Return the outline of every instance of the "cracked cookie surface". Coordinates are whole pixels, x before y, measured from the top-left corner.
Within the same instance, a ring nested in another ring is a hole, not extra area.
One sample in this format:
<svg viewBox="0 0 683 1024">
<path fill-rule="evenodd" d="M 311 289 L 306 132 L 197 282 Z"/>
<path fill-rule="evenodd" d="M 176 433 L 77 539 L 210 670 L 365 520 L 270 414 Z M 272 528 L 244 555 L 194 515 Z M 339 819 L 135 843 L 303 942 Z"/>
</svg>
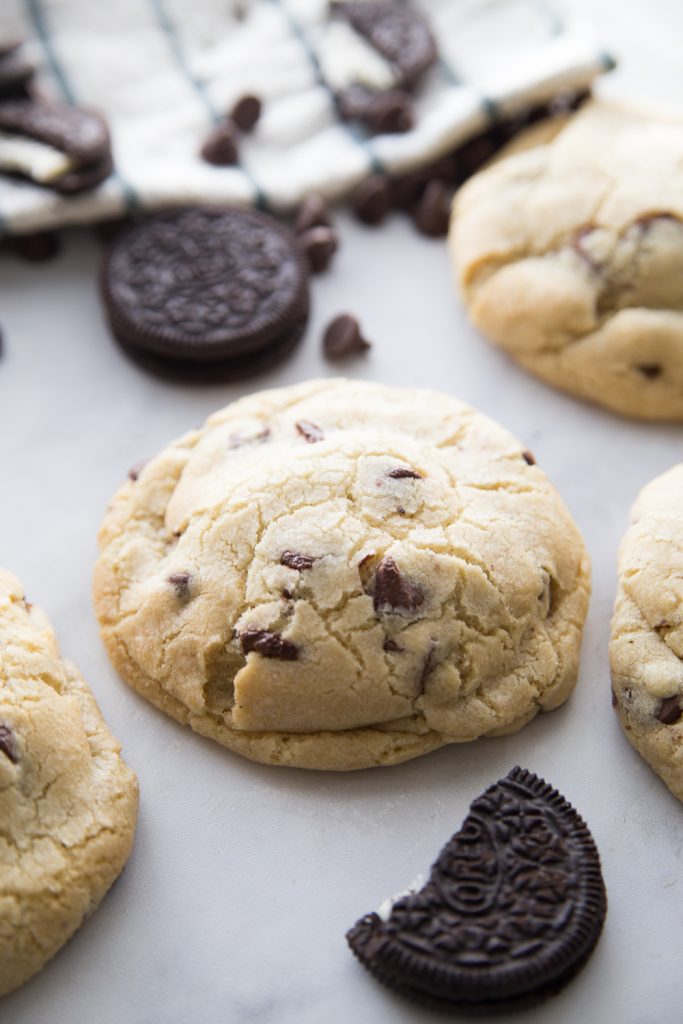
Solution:
<svg viewBox="0 0 683 1024">
<path fill-rule="evenodd" d="M 516 440 L 493 422 L 449 396 L 427 391 L 397 390 L 365 382 L 328 379 L 261 393 L 238 400 L 161 452 L 119 490 L 103 522 L 94 592 L 103 638 L 114 665 L 129 684 L 173 717 L 249 758 L 267 763 L 326 769 L 350 769 L 400 762 L 445 744 L 513 731 L 566 699 L 576 680 L 581 633 L 589 596 L 589 565 L 579 533 L 556 491 Z"/>
<path fill-rule="evenodd" d="M 679 800 L 683 800 L 683 514 L 683 463 L 648 484 L 640 493 L 632 509 L 630 524 L 620 547 L 617 592 L 610 645 L 613 703 L 627 738 Z"/>
<path fill-rule="evenodd" d="M 591 102 L 567 122 L 566 126 L 544 144 L 510 155 L 474 177 L 457 194 L 451 225 L 450 246 L 461 292 L 473 323 L 529 370 L 558 387 L 628 415 L 652 419 L 683 420 L 683 117 L 634 110 L 603 102 Z"/>
<path fill-rule="evenodd" d="M 0 569 L 0 996 L 18 988 L 51 958 L 97 906 L 122 869 L 130 853 L 137 814 L 138 790 L 135 775 L 121 760 L 119 745 L 107 729 L 92 694 L 74 666 L 60 657 L 54 633 L 42 611 L 26 602 L 19 580 Z"/>
</svg>

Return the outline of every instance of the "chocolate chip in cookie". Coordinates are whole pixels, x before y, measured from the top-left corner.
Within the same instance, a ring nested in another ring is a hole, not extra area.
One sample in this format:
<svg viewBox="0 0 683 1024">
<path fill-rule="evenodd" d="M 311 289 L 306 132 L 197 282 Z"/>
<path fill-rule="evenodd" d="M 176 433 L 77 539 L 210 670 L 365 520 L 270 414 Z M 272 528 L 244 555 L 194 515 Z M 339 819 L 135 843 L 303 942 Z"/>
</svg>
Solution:
<svg viewBox="0 0 683 1024">
<path fill-rule="evenodd" d="M 240 638 L 243 654 L 255 652 L 263 657 L 289 661 L 299 659 L 299 649 L 297 645 L 285 639 L 278 633 L 265 630 L 253 629 L 248 629 L 240 633 Z"/>
<path fill-rule="evenodd" d="M 661 701 L 656 717 L 663 724 L 669 725 L 675 723 L 680 720 L 682 713 L 679 696 L 672 696 Z"/>
<path fill-rule="evenodd" d="M 273 218 L 254 210 L 200 206 L 161 213 L 137 224 L 116 241 L 108 254 L 102 276 L 102 294 L 112 331 L 125 350 L 156 371 L 188 379 L 213 380 L 238 376 L 260 369 L 289 352 L 301 339 L 309 313 L 309 276 L 302 254 L 289 230 Z"/>
<path fill-rule="evenodd" d="M 17 764 L 19 759 L 14 735 L 12 729 L 6 724 L 0 723 L 0 753 L 10 760 L 13 764 Z"/>
<path fill-rule="evenodd" d="M 509 1011 L 537 1004 L 562 989 L 585 965 L 600 936 L 608 906 L 598 852 L 587 826 L 572 807 L 556 790 L 531 772 L 517 767 L 473 802 L 465 822 L 441 852 L 424 887 L 396 899 L 389 911 L 367 914 L 346 934 L 349 945 L 360 962 L 381 982 L 419 1003 L 450 1011 Z"/>
<path fill-rule="evenodd" d="M 424 603 L 424 595 L 421 589 L 413 584 L 402 575 L 392 557 L 385 557 L 380 563 L 375 572 L 373 602 L 376 611 L 387 610 L 391 611 L 396 610 L 414 611 Z"/>
<path fill-rule="evenodd" d="M 295 425 L 297 431 L 304 439 L 308 443 L 318 443 L 324 439 L 324 434 L 321 428 L 316 424 L 307 420 L 298 420 Z"/>
<path fill-rule="evenodd" d="M 310 570 L 313 566 L 317 558 L 314 556 L 291 550 L 285 550 L 282 554 L 280 560 L 280 564 L 299 571 L 303 571 Z"/>
</svg>

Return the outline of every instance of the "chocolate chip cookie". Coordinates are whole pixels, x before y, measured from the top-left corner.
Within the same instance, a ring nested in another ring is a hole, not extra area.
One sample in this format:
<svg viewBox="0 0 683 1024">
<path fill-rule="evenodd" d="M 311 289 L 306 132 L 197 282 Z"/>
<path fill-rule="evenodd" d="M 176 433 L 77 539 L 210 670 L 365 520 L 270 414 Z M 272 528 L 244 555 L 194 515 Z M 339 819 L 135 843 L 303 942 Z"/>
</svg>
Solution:
<svg viewBox="0 0 683 1024">
<path fill-rule="evenodd" d="M 640 493 L 632 509 L 630 524 L 621 544 L 618 569 L 619 575 L 610 646 L 613 703 L 627 738 L 679 799 L 683 800 L 683 463 L 650 482 Z"/>
<path fill-rule="evenodd" d="M 462 188 L 455 201 L 450 242 L 461 291 L 474 324 L 533 372 L 558 387 L 622 413 L 649 419 L 683 419 L 683 180 L 680 169 L 683 158 L 683 118 L 630 109 L 614 104 L 591 102 L 544 144 L 512 155 L 479 174 Z"/>
<path fill-rule="evenodd" d="M 553 710 L 567 698 L 576 681 L 582 627 L 589 596 L 589 563 L 578 531 L 556 491 L 511 435 L 477 412 L 445 394 L 397 389 L 360 381 L 326 380 L 255 394 L 233 403 L 153 458 L 116 495 L 101 527 L 94 593 L 102 635 L 112 661 L 127 682 L 168 714 L 241 754 L 266 763 L 326 769 L 348 769 L 398 763 L 445 744 L 516 731 L 542 710 Z"/>
<path fill-rule="evenodd" d="M 123 868 L 130 853 L 137 814 L 138 792 L 136 778 L 120 757 L 120 746 L 106 727 L 92 694 L 74 666 L 60 657 L 55 637 L 44 613 L 26 601 L 18 579 L 0 569 L 0 885 L 0 996 L 17 988 L 45 965 L 98 905 Z"/>
</svg>

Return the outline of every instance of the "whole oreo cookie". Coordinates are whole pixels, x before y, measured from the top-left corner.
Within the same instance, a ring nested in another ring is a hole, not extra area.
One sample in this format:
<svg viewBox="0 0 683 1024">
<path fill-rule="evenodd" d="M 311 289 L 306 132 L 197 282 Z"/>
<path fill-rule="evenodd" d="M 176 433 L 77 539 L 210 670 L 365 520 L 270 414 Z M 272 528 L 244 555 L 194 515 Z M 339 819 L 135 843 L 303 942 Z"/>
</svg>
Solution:
<svg viewBox="0 0 683 1024">
<path fill-rule="evenodd" d="M 302 337 L 309 313 L 309 278 L 305 261 L 293 235 L 279 222 L 258 211 L 202 206 L 164 212 L 136 225 L 117 239 L 107 257 L 102 278 L 102 293 L 113 333 L 122 346 L 134 357 L 153 370 L 168 374 L 213 379 L 252 372 L 287 354 Z"/>
<path fill-rule="evenodd" d="M 587 826 L 567 801 L 545 781 L 518 766 L 474 801 L 462 828 L 444 847 L 423 889 L 398 898 L 387 915 L 367 914 L 348 932 L 347 939 L 355 955 L 382 983 L 417 1001 L 445 1009 L 477 1011 L 511 1010 L 536 1004 L 561 989 L 584 966 L 601 933 L 607 905 L 598 852 Z"/>
<path fill-rule="evenodd" d="M 0 170 L 27 178 L 35 184 L 43 185 L 63 194 L 73 194 L 94 187 L 112 172 L 112 160 L 109 133 L 104 120 L 96 113 L 60 103 L 24 98 L 0 102 Z"/>
</svg>

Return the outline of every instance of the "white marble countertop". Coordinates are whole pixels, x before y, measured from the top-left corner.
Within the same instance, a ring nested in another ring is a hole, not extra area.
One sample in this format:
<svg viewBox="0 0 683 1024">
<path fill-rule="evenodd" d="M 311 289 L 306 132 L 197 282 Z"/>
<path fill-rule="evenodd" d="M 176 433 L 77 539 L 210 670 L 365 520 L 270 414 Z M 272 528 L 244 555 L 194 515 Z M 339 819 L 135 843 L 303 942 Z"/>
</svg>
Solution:
<svg viewBox="0 0 683 1024">
<path fill-rule="evenodd" d="M 77 661 L 141 782 L 141 811 L 135 848 L 129 865 L 97 913 L 46 968 L 20 991 L 0 1002 L 2 1024 L 306 1024 L 389 1021 L 417 1024 L 440 1019 L 392 996 L 360 968 L 346 948 L 344 932 L 357 918 L 428 869 L 445 841 L 458 828 L 472 799 L 518 762 L 555 784 L 587 819 L 602 855 L 610 907 L 603 937 L 584 972 L 551 1004 L 509 1019 L 558 1024 L 679 1024 L 680 946 L 683 935 L 683 816 L 680 805 L 624 740 L 610 706 L 607 642 L 614 593 L 616 551 L 632 501 L 642 484 L 681 459 L 682 428 L 629 422 L 555 392 L 527 375 L 470 329 L 451 287 L 445 245 L 418 237 L 409 223 L 397 217 L 380 232 L 340 219 L 342 246 L 332 273 L 315 281 L 312 322 L 301 350 L 275 371 L 238 386 L 190 388 L 155 381 L 127 362 L 107 334 L 95 287 L 101 247 L 87 234 L 72 234 L 58 260 L 38 267 L 0 259 L 0 314 L 6 345 L 0 364 L 0 564 L 15 572 L 53 620 L 65 654 Z M 245 391 L 338 372 L 320 356 L 320 329 L 333 314 L 355 310 L 375 345 L 369 354 L 343 366 L 347 375 L 448 390 L 494 416 L 524 440 L 561 492 L 583 530 L 593 562 L 594 592 L 585 637 L 580 682 L 568 705 L 507 738 L 450 747 L 396 768 L 337 775 L 261 767 L 240 758 L 167 719 L 118 681 L 99 641 L 90 595 L 96 531 L 106 503 L 131 465 Z M 587 3 L 623 64 L 605 91 L 653 98 L 683 95 L 683 12 L 675 0 Z"/>
</svg>

